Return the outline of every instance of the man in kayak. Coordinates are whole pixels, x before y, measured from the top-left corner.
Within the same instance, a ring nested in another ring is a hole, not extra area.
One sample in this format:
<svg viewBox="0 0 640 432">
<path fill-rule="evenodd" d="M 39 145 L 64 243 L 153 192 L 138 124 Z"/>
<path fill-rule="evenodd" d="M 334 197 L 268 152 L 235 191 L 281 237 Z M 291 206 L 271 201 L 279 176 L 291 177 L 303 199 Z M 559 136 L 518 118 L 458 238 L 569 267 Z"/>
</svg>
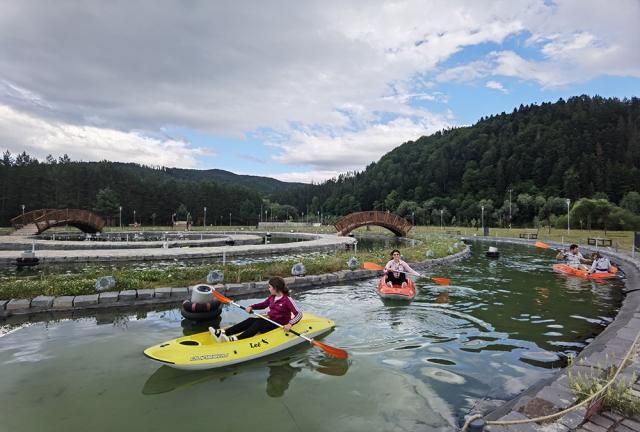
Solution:
<svg viewBox="0 0 640 432">
<path fill-rule="evenodd" d="M 302 314 L 289 296 L 289 290 L 282 277 L 275 276 L 269 279 L 268 286 L 270 296 L 262 302 L 254 304 L 245 308 L 249 314 L 255 309 L 259 310 L 269 308 L 268 318 L 282 325 L 285 332 L 288 332 L 292 326 L 299 322 L 302 318 Z M 220 342 L 234 341 L 251 337 L 259 333 L 265 333 L 278 327 L 277 325 L 258 317 L 251 317 L 226 329 L 215 329 L 211 326 L 209 329 L 213 336 Z"/>
<path fill-rule="evenodd" d="M 561 251 L 557 254 L 556 259 L 561 260 L 566 260 L 567 264 L 571 267 L 587 271 L 590 269 L 586 264 L 591 264 L 591 261 L 584 258 L 582 254 L 578 250 L 578 244 L 571 244 L 568 252 L 565 250 Z"/>
<path fill-rule="evenodd" d="M 592 254 L 593 263 L 591 267 L 588 272 L 589 275 L 592 275 L 594 273 L 607 273 L 611 272 L 611 261 L 607 258 L 602 256 L 598 251 Z"/>
<path fill-rule="evenodd" d="M 403 289 L 407 287 L 407 279 L 406 274 L 409 273 L 420 277 L 420 274 L 411 268 L 406 262 L 401 259 L 400 250 L 394 249 L 391 253 L 392 258 L 385 266 L 384 270 L 386 274 L 385 278 L 386 278 L 385 282 L 390 288 L 394 285 L 401 285 Z"/>
</svg>

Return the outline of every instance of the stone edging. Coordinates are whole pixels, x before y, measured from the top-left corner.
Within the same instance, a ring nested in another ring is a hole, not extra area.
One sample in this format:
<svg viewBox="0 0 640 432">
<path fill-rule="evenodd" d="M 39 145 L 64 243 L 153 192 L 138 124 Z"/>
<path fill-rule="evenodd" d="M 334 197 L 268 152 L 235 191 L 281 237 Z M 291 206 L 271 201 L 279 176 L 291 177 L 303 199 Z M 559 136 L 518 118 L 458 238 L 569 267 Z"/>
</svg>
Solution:
<svg viewBox="0 0 640 432">
<path fill-rule="evenodd" d="M 576 363 L 572 368 L 587 370 L 591 366 L 603 366 L 606 358 L 618 366 L 640 330 L 640 290 L 627 294 L 615 319 L 578 355 Z M 512 400 L 495 410 L 485 417 L 488 420 L 520 420 L 549 414 L 563 410 L 575 404 L 577 399 L 569 387 L 568 372 L 564 368 L 552 377 L 529 388 Z M 624 254 L 600 248 L 599 251 L 627 264 L 625 271 L 627 279 L 627 291 L 640 288 L 640 261 Z M 581 407 L 554 422 L 554 431 L 566 431 L 575 429 L 583 423 L 586 412 L 585 408 Z M 640 361 L 636 358 L 621 373 L 622 378 L 629 382 L 633 373 L 640 374 Z M 535 245 L 532 241 L 496 237 L 476 239 L 506 243 Z M 536 431 L 537 423 L 518 425 L 517 431 Z M 490 431 L 505 431 L 510 430 L 502 426 L 491 426 Z M 562 248 L 560 244 L 546 242 L 555 248 Z M 590 251 L 596 248 L 580 247 Z"/>
<path fill-rule="evenodd" d="M 176 304 L 182 302 L 190 295 L 191 287 L 167 288 L 161 288 L 104 292 L 97 294 L 73 296 L 39 296 L 32 299 L 22 299 L 0 300 L 0 318 L 6 318 L 13 315 L 27 315 L 45 312 L 56 312 L 111 308 L 143 306 L 158 304 Z M 342 270 L 338 272 L 300 277 L 288 277 L 284 279 L 290 289 L 308 289 L 350 281 L 370 279 L 381 275 L 383 271 L 362 270 Z M 217 286 L 222 294 L 236 297 L 254 294 L 264 294 L 267 289 L 267 281 L 221 284 Z M 416 265 L 426 268 L 453 263 L 470 255 L 470 249 L 468 244 L 463 251 L 446 257 L 423 261 Z"/>
</svg>

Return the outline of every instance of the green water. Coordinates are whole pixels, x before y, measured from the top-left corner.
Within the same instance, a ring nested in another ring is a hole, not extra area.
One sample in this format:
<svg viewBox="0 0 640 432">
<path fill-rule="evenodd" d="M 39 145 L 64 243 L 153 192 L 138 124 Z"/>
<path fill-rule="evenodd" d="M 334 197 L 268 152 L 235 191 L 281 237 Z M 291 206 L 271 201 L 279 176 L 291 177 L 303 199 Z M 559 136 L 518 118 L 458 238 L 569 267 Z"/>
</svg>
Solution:
<svg viewBox="0 0 640 432">
<path fill-rule="evenodd" d="M 193 330 L 188 324 L 183 327 L 178 309 L 132 313 L 103 313 L 87 318 L 28 322 L 8 321 L 0 326 L 0 431 L 173 431 L 177 430 L 240 431 L 258 428 L 262 431 L 424 431 L 449 430 L 481 399 L 507 399 L 554 372 L 553 368 L 563 364 L 566 355 L 577 352 L 614 317 L 621 300 L 622 281 L 595 283 L 551 272 L 552 253 L 531 248 L 501 245 L 502 258 L 490 261 L 482 255 L 487 245 L 475 244 L 473 257 L 450 268 L 436 269 L 434 275 L 452 278 L 451 287 L 436 286 L 424 278 L 417 281 L 419 294 L 413 303 L 383 303 L 375 293 L 375 280 L 294 293 L 300 308 L 334 319 L 339 325 L 323 341 L 349 351 L 349 361 L 330 359 L 320 349 L 307 345 L 244 365 L 213 371 L 185 372 L 154 364 L 141 354 L 144 348 Z M 223 325 L 245 319 L 244 311 L 228 307 L 223 314 Z M 244 299 L 240 304 L 251 304 L 257 299 Z"/>
</svg>

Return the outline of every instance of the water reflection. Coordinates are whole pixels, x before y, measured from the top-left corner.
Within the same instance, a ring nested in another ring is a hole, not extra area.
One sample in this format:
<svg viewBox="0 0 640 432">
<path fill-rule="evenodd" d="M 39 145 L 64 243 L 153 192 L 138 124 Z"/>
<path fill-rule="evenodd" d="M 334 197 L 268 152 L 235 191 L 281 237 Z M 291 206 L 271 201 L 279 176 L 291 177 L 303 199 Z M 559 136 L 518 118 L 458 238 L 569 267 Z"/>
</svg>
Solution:
<svg viewBox="0 0 640 432">
<path fill-rule="evenodd" d="M 272 360 L 267 362 L 261 361 L 221 368 L 201 371 L 186 371 L 165 366 L 161 366 L 148 378 L 143 387 L 142 391 L 143 395 L 152 395 L 170 392 L 176 390 L 188 389 L 206 382 L 215 381 L 221 382 L 236 376 L 244 374 L 255 375 L 267 368 L 268 372 L 265 391 L 268 396 L 275 398 L 282 397 L 289 388 L 291 382 L 296 375 L 303 371 L 332 376 L 342 376 L 346 374 L 350 365 L 349 361 L 340 359 L 326 358 L 315 359 L 312 357 L 288 356 L 278 360 Z"/>
</svg>

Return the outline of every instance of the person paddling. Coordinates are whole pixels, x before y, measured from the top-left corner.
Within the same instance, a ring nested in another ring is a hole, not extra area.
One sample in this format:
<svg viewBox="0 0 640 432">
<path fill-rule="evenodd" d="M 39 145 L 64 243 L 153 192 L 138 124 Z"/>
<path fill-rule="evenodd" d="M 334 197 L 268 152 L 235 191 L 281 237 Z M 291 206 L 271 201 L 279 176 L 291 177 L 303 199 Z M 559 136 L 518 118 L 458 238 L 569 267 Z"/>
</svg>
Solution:
<svg viewBox="0 0 640 432">
<path fill-rule="evenodd" d="M 285 332 L 288 332 L 292 326 L 299 322 L 302 318 L 302 312 L 300 312 L 295 303 L 289 296 L 289 290 L 285 283 L 284 279 L 276 276 L 269 279 L 268 283 L 268 287 L 270 295 L 267 299 L 259 303 L 254 304 L 245 308 L 247 312 L 251 313 L 254 309 L 259 310 L 269 308 L 268 318 L 282 325 Z M 234 341 L 248 338 L 260 333 L 265 333 L 278 327 L 277 325 L 263 319 L 256 317 L 251 317 L 226 329 L 215 329 L 211 326 L 209 329 L 212 335 L 220 342 Z"/>
<path fill-rule="evenodd" d="M 578 250 L 578 244 L 571 244 L 568 252 L 565 250 L 561 251 L 557 254 L 556 259 L 560 260 L 564 259 L 567 263 L 571 267 L 587 271 L 588 267 L 584 264 L 591 264 L 591 261 L 584 258 L 582 254 Z"/>
<path fill-rule="evenodd" d="M 401 259 L 401 255 L 399 250 L 395 249 L 391 253 L 392 258 L 385 266 L 384 270 L 386 274 L 385 277 L 385 282 L 390 288 L 394 285 L 401 285 L 403 289 L 407 287 L 407 281 L 406 272 L 420 277 L 420 274 L 411 268 L 406 262 Z"/>
</svg>

